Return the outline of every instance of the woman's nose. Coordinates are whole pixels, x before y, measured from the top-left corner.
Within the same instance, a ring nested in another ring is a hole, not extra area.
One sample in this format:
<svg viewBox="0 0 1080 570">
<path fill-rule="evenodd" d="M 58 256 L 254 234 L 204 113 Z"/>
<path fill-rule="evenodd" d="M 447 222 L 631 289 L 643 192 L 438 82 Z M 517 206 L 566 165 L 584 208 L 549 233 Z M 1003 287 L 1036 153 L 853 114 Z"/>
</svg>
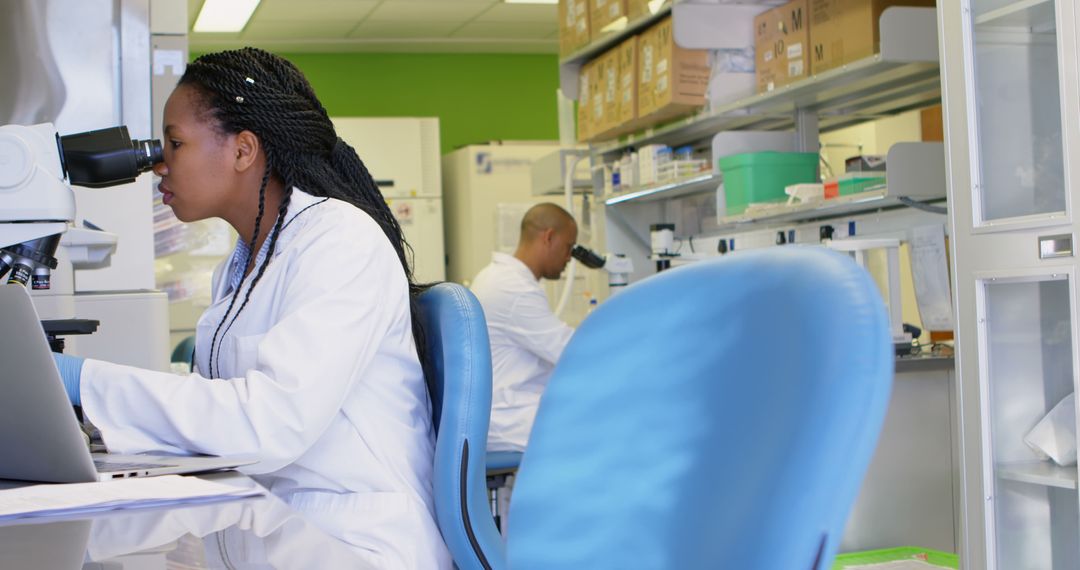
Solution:
<svg viewBox="0 0 1080 570">
<path fill-rule="evenodd" d="M 157 175 L 164 178 L 168 173 L 168 169 L 165 162 L 163 161 L 154 165 L 152 171 Z"/>
</svg>

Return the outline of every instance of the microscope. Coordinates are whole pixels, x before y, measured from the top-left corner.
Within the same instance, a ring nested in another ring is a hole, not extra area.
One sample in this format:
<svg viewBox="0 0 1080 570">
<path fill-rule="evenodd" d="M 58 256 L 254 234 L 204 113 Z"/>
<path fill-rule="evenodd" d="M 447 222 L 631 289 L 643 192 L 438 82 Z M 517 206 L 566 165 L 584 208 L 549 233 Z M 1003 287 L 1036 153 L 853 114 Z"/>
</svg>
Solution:
<svg viewBox="0 0 1080 570">
<path fill-rule="evenodd" d="M 64 136 L 59 135 L 51 123 L 30 126 L 14 125 L 0 126 L 0 280 L 7 276 L 7 283 L 27 286 L 36 291 L 50 290 L 52 272 L 58 265 L 56 254 L 63 235 L 75 218 L 75 197 L 70 185 L 101 188 L 128 183 L 163 160 L 161 143 L 157 140 L 132 140 L 125 126 L 116 127 Z M 64 346 L 54 338 L 60 334 L 85 334 L 96 329 L 96 322 L 69 320 L 44 325 L 54 349 Z"/>
<path fill-rule="evenodd" d="M 49 289 L 51 271 L 57 267 L 56 253 L 61 237 L 75 217 L 75 199 L 69 184 L 97 188 L 128 183 L 163 160 L 161 144 L 159 140 L 131 140 L 126 127 L 122 126 L 64 136 L 58 134 L 51 123 L 30 126 L 12 125 L 0 126 L 0 262 L 0 280 L 9 273 L 8 281 L 40 290 Z"/>
<path fill-rule="evenodd" d="M 603 256 L 581 245 L 576 245 L 572 248 L 571 255 L 586 267 L 592 269 L 605 269 L 609 275 L 609 285 L 613 295 L 628 284 L 629 276 L 633 271 L 632 261 L 623 254 L 610 254 Z"/>
</svg>

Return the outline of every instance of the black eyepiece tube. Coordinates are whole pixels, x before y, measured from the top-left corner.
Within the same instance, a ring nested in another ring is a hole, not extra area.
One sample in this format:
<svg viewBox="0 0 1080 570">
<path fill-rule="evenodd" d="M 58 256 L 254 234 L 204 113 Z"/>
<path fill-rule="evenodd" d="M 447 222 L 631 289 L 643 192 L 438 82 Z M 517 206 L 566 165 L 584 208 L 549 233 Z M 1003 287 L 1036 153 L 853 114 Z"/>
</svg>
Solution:
<svg viewBox="0 0 1080 570">
<path fill-rule="evenodd" d="M 606 261 L 604 257 L 591 250 L 580 245 L 576 245 L 572 248 L 571 255 L 587 267 L 591 269 L 598 269 L 603 267 Z"/>
<path fill-rule="evenodd" d="M 108 187 L 131 182 L 141 173 L 151 169 L 155 165 L 163 160 L 161 141 L 155 139 L 132 140 L 125 125 L 110 128 L 64 136 L 59 141 L 62 162 L 71 184 L 96 188 Z"/>
</svg>

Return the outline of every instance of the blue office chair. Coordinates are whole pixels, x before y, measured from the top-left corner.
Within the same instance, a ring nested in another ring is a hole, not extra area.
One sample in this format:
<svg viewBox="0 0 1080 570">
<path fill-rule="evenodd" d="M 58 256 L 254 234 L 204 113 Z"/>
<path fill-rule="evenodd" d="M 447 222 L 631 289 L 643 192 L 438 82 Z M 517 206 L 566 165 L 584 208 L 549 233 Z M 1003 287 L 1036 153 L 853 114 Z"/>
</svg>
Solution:
<svg viewBox="0 0 1080 570">
<path fill-rule="evenodd" d="M 511 500 L 507 547 L 509 566 L 515 570 L 574 568 L 816 570 L 829 568 L 882 425 L 891 389 L 893 352 L 886 311 L 872 279 L 848 258 L 821 248 L 789 246 L 746 252 L 667 271 L 643 281 L 614 296 L 586 319 L 564 351 L 543 397 Z"/>
<path fill-rule="evenodd" d="M 425 331 L 427 352 L 425 373 L 432 402 L 436 439 L 434 478 L 435 507 L 440 530 L 458 568 L 491 570 L 505 568 L 504 545 L 487 505 L 485 480 L 486 446 L 491 404 L 491 355 L 486 323 L 481 306 L 471 292 L 459 284 L 441 283 L 428 289 L 420 296 L 420 317 Z"/>
<path fill-rule="evenodd" d="M 514 476 L 518 468 L 523 454 L 517 451 L 488 451 L 486 462 L 486 479 L 489 502 L 496 527 L 500 532 L 504 531 L 505 517 L 502 512 L 502 504 L 505 500 L 504 496 L 509 486 L 510 478 Z"/>
<path fill-rule="evenodd" d="M 195 335 L 189 335 L 180 341 L 174 349 L 170 358 L 170 362 L 179 363 L 191 364 L 195 348 Z"/>
</svg>

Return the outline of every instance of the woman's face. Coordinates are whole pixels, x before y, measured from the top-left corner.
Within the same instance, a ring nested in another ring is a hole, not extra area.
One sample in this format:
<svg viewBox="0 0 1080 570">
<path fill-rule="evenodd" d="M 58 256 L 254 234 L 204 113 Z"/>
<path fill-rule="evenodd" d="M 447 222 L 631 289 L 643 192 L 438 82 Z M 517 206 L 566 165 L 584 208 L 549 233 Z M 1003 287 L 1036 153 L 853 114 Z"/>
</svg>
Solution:
<svg viewBox="0 0 1080 570">
<path fill-rule="evenodd" d="M 237 207 L 235 190 L 239 181 L 235 166 L 236 160 L 235 135 L 221 134 L 203 107 L 202 99 L 193 87 L 184 84 L 173 91 L 164 108 L 163 132 L 164 161 L 153 168 L 162 179 L 159 188 L 163 196 L 163 203 L 171 207 L 178 220 L 188 222 L 215 217 L 230 219 L 229 214 Z"/>
</svg>

